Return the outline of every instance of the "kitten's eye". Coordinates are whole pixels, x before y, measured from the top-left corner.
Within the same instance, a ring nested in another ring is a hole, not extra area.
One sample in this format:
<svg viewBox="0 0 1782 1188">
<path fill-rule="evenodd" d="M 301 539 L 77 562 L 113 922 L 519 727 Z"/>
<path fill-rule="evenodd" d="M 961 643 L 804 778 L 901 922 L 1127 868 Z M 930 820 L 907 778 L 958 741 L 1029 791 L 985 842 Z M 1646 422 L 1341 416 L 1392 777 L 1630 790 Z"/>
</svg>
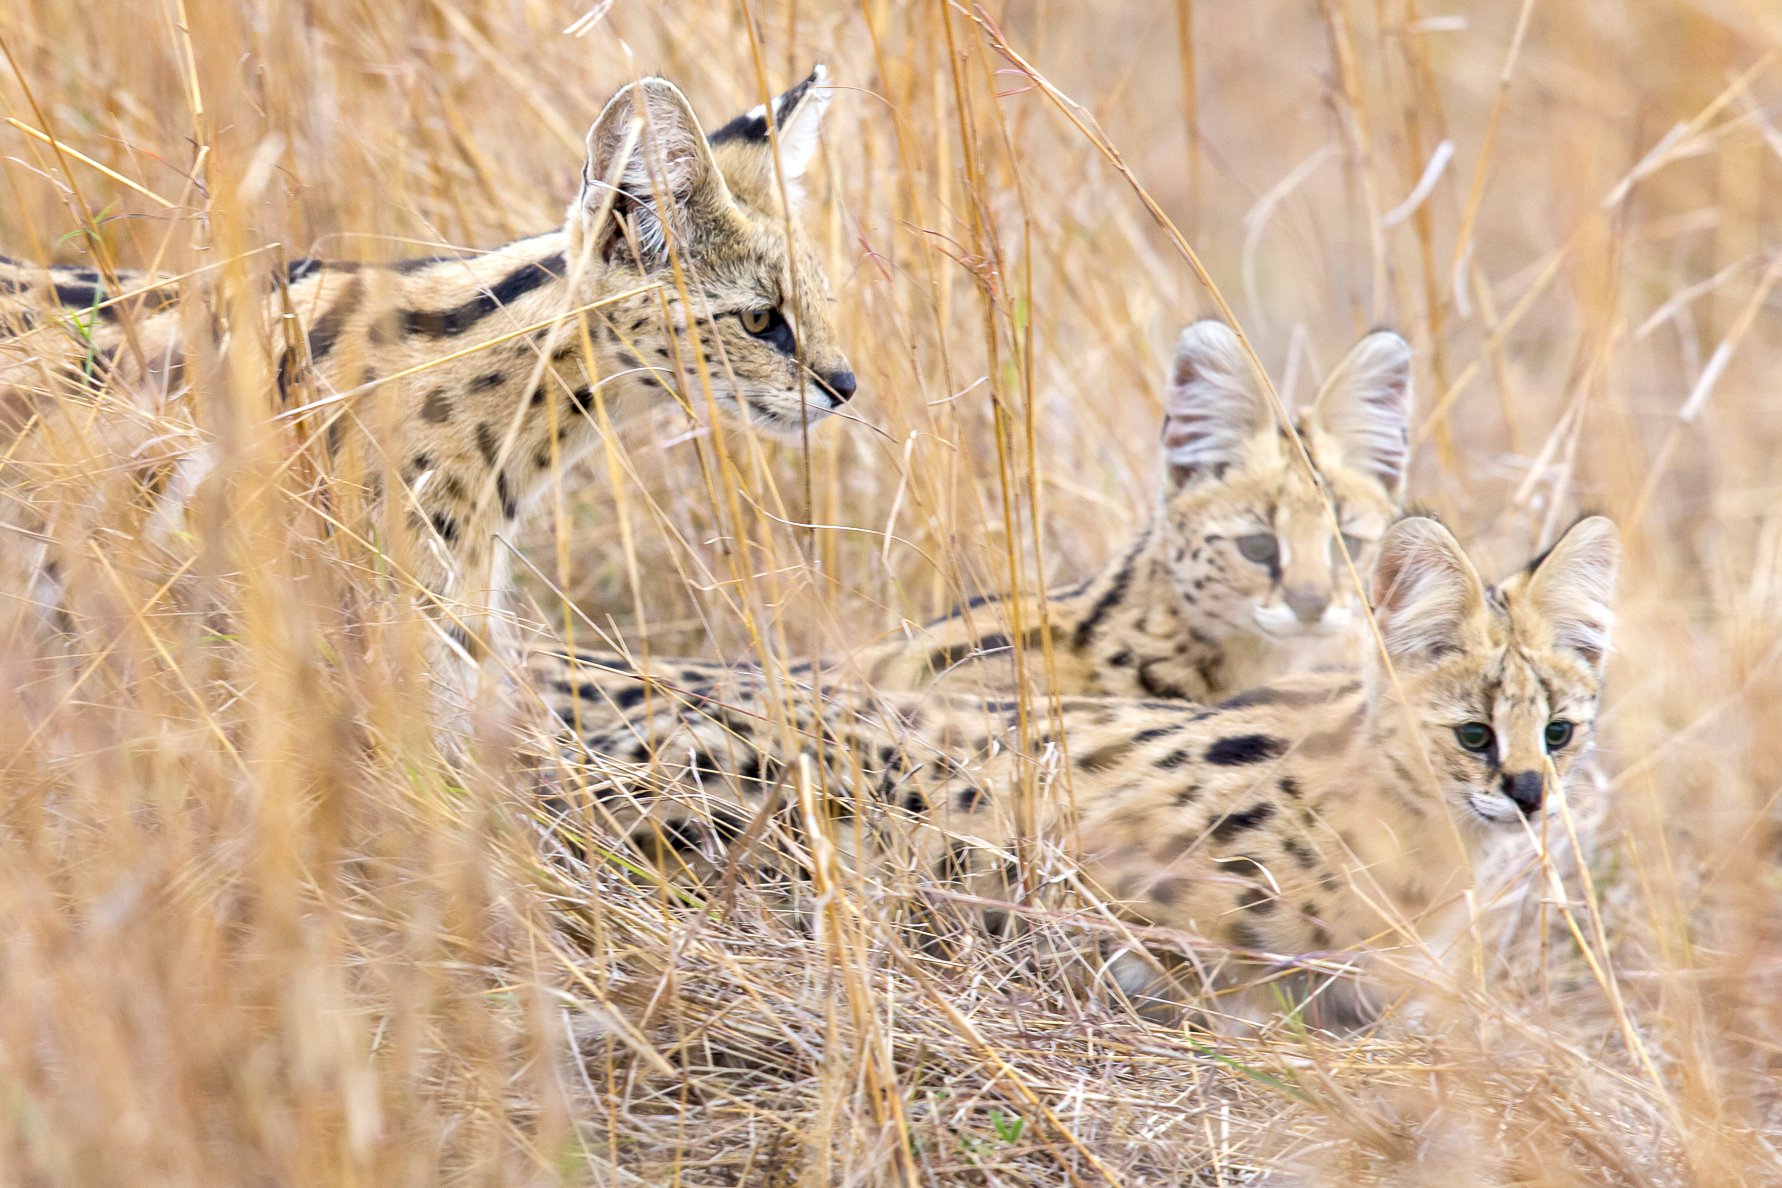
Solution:
<svg viewBox="0 0 1782 1188">
<path fill-rule="evenodd" d="M 1344 552 L 1350 559 L 1358 561 L 1365 544 L 1361 539 L 1346 533 L 1342 533 L 1337 540 L 1332 542 L 1333 564 L 1338 564 L 1342 562 Z"/>
<path fill-rule="evenodd" d="M 1549 751 L 1557 751 L 1563 749 L 1572 739 L 1575 725 L 1569 721 L 1559 720 L 1548 722 L 1544 734 L 1546 746 Z"/>
<path fill-rule="evenodd" d="M 1494 733 L 1491 727 L 1483 723 L 1469 722 L 1455 728 L 1456 737 L 1462 747 L 1469 751 L 1482 752 L 1488 749 L 1494 740 Z"/>
<path fill-rule="evenodd" d="M 738 314 L 743 327 L 748 333 L 758 336 L 764 335 L 772 325 L 777 315 L 777 310 L 771 308 L 744 310 Z"/>
<path fill-rule="evenodd" d="M 1278 542 L 1273 535 L 1264 533 L 1236 537 L 1235 543 L 1241 555 L 1248 560 L 1258 564 L 1266 564 L 1277 558 L 1279 551 Z"/>
</svg>

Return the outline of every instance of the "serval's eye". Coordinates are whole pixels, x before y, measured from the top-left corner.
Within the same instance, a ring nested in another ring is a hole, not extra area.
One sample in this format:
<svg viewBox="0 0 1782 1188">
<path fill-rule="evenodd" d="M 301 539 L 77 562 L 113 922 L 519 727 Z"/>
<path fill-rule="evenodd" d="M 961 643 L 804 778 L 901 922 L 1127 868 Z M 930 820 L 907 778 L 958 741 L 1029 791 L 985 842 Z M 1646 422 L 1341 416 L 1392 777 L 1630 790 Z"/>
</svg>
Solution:
<svg viewBox="0 0 1782 1188">
<path fill-rule="evenodd" d="M 1248 560 L 1258 564 L 1266 564 L 1278 558 L 1279 548 L 1276 538 L 1270 534 L 1263 533 L 1236 537 L 1235 543 L 1241 555 Z"/>
<path fill-rule="evenodd" d="M 1456 736 L 1461 746 L 1469 751 L 1484 752 L 1489 748 L 1494 740 L 1494 733 L 1491 727 L 1483 723 L 1469 722 L 1455 728 Z"/>
<path fill-rule="evenodd" d="M 794 356 L 797 351 L 797 343 L 791 326 L 777 308 L 764 307 L 741 311 L 736 315 L 746 332 L 787 356 Z"/>
<path fill-rule="evenodd" d="M 1344 552 L 1352 560 L 1359 560 L 1365 544 L 1361 539 L 1346 533 L 1341 533 L 1337 541 L 1332 543 L 1333 564 L 1341 564 Z"/>
<path fill-rule="evenodd" d="M 1546 746 L 1549 751 L 1557 751 L 1563 749 L 1572 739 L 1575 725 L 1569 721 L 1559 720 L 1548 722 L 1544 734 Z"/>
</svg>

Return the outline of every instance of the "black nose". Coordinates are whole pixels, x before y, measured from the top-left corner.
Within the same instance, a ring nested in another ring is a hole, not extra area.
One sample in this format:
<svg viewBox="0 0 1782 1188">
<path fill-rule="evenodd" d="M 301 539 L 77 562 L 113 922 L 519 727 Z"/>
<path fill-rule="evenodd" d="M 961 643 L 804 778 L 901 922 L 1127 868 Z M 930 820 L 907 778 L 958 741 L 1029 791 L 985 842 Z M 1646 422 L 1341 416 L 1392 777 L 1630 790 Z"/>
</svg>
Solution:
<svg viewBox="0 0 1782 1188">
<path fill-rule="evenodd" d="M 822 377 L 823 386 L 833 394 L 839 402 L 847 402 L 856 392 L 856 382 L 854 374 L 850 371 L 842 371 Z"/>
<path fill-rule="evenodd" d="M 1517 773 L 1505 773 L 1502 778 L 1503 793 L 1520 809 L 1524 816 L 1532 817 L 1541 809 L 1543 798 L 1543 773 L 1539 771 L 1525 771 Z"/>
</svg>

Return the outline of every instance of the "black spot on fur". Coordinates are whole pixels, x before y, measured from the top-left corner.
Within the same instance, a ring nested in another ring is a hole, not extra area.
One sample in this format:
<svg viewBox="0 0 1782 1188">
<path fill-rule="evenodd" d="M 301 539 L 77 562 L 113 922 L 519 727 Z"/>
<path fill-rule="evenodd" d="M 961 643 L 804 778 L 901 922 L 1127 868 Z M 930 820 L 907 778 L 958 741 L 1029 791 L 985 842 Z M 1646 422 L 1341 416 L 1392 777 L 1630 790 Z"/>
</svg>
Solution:
<svg viewBox="0 0 1782 1188">
<path fill-rule="evenodd" d="M 1303 843 L 1293 836 L 1289 835 L 1281 840 L 1281 848 L 1303 869 L 1309 869 L 1316 863 L 1316 857 Z"/>
<path fill-rule="evenodd" d="M 90 309 L 104 300 L 102 287 L 95 285 L 67 285 L 57 284 L 52 288 L 57 303 L 65 307 L 80 309 Z M 116 306 L 108 306 L 98 311 L 99 315 L 109 321 L 115 321 L 117 317 Z"/>
<path fill-rule="evenodd" d="M 1266 951 L 1267 947 L 1260 932 L 1244 921 L 1236 921 L 1229 926 L 1236 947 L 1257 952 Z"/>
<path fill-rule="evenodd" d="M 1149 542 L 1149 533 L 1145 533 L 1126 556 L 1110 584 L 1076 628 L 1073 638 L 1073 646 L 1080 650 L 1088 646 L 1101 622 L 1124 598 L 1131 584 L 1139 552 Z"/>
<path fill-rule="evenodd" d="M 1263 802 L 1241 811 L 1228 814 L 1213 826 L 1210 836 L 1217 842 L 1226 840 L 1235 835 L 1263 825 L 1274 815 L 1274 806 Z"/>
<path fill-rule="evenodd" d="M 1274 900 L 1268 891 L 1260 887 L 1253 887 L 1244 891 L 1238 898 L 1237 903 L 1240 908 L 1259 914 L 1271 913 L 1274 907 Z"/>
<path fill-rule="evenodd" d="M 443 540 L 449 545 L 456 543 L 458 536 L 458 525 L 455 519 L 445 512 L 434 512 L 431 518 L 433 526 Z"/>
<path fill-rule="evenodd" d="M 496 477 L 497 494 L 502 507 L 503 517 L 509 520 L 516 519 L 518 512 L 517 501 L 511 491 L 505 472 L 498 471 Z"/>
<path fill-rule="evenodd" d="M 1130 740 L 1120 740 L 1092 751 L 1080 755 L 1077 760 L 1078 766 L 1086 771 L 1101 771 L 1113 766 L 1134 748 Z"/>
<path fill-rule="evenodd" d="M 475 433 L 475 437 L 478 450 L 487 465 L 494 467 L 498 451 L 494 428 L 487 422 L 478 423 Z"/>
<path fill-rule="evenodd" d="M 1154 765 L 1159 769 L 1171 770 L 1181 767 L 1192 760 L 1192 753 L 1185 749 L 1178 749 L 1156 760 Z"/>
<path fill-rule="evenodd" d="M 1232 766 L 1263 762 L 1277 757 L 1286 751 L 1287 743 L 1282 739 L 1260 734 L 1249 734 L 1220 739 L 1209 747 L 1204 757 L 1207 762 L 1222 766 Z"/>
<path fill-rule="evenodd" d="M 1187 692 L 1174 683 L 1161 678 L 1154 672 L 1156 662 L 1147 662 L 1140 667 L 1138 677 L 1140 686 L 1148 696 L 1161 699 L 1176 700 L 1189 700 Z"/>
<path fill-rule="evenodd" d="M 1358 682 L 1350 682 L 1331 690 L 1303 690 L 1277 689 L 1264 686 L 1241 693 L 1220 703 L 1219 708 L 1228 710 L 1259 706 L 1282 706 L 1292 708 L 1299 708 L 1326 703 L 1356 692 L 1360 687 Z"/>
<path fill-rule="evenodd" d="M 332 352 L 347 321 L 363 301 L 364 290 L 362 281 L 356 275 L 349 283 L 340 298 L 314 322 L 306 336 L 311 363 L 319 363 Z"/>
<path fill-rule="evenodd" d="M 451 415 L 451 403 L 444 388 L 436 388 L 428 394 L 421 408 L 421 417 L 430 423 L 442 424 L 448 421 Z"/>
<path fill-rule="evenodd" d="M 401 310 L 400 315 L 403 330 L 408 334 L 431 338 L 452 337 L 466 332 L 483 319 L 527 294 L 559 278 L 565 270 L 564 257 L 559 253 L 540 261 L 525 263 L 487 289 L 457 306 L 446 310 Z"/>
<path fill-rule="evenodd" d="M 506 375 L 501 372 L 490 372 L 477 377 L 471 386 L 475 389 L 488 389 L 500 386 L 506 382 Z"/>
</svg>

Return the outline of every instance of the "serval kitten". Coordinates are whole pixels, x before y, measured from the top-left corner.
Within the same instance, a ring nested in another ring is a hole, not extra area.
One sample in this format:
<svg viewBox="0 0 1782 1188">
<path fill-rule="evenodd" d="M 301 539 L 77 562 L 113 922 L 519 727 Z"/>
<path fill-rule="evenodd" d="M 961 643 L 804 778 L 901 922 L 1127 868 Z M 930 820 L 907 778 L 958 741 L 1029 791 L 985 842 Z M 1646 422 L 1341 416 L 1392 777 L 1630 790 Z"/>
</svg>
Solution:
<svg viewBox="0 0 1782 1188">
<path fill-rule="evenodd" d="M 369 512 L 362 536 L 422 591 L 437 632 L 436 676 L 461 699 L 475 687 L 479 662 L 503 641 L 510 581 L 507 554 L 493 539 L 519 530 L 556 473 L 589 453 L 609 420 L 671 400 L 692 413 L 714 405 L 774 434 L 796 434 L 852 397 L 856 380 L 836 341 L 827 277 L 782 208 L 814 153 L 830 91 L 820 67 L 772 104 L 777 170 L 765 107 L 748 112 L 707 136 L 683 94 L 667 80 L 649 77 L 620 89 L 590 128 L 580 190 L 561 228 L 489 251 L 405 260 L 386 266 L 301 259 L 277 275 L 265 312 L 271 325 L 288 328 L 275 353 L 271 394 L 287 419 L 324 438 L 333 480 Z M 66 408 L 91 410 L 99 383 L 156 416 L 176 416 L 187 387 L 189 318 L 182 325 L 178 287 L 147 276 L 0 261 L 0 395 L 14 431 Z M 152 484 L 178 524 L 179 505 L 209 466 L 207 449 L 195 448 Z M 66 534 L 54 523 L 39 526 L 50 539 Z"/>
<path fill-rule="evenodd" d="M 1464 891 L 1547 811 L 1551 777 L 1564 781 L 1593 743 L 1619 547 L 1615 526 L 1600 517 L 1577 522 L 1550 551 L 1495 587 L 1483 583 L 1454 537 L 1431 518 L 1401 519 L 1383 536 L 1369 586 L 1386 652 L 1368 654 L 1360 672 L 1289 675 L 1208 709 L 1180 701 L 1063 698 L 1061 734 L 1042 733 L 1023 746 L 1013 702 L 962 696 L 821 692 L 736 677 L 705 685 L 705 671 L 656 664 L 644 676 L 621 659 L 544 686 L 564 722 L 579 717 L 586 766 L 566 766 L 552 796 L 565 821 L 579 820 L 578 787 L 589 819 L 700 871 L 759 861 L 749 849 L 782 798 L 810 797 L 815 780 L 838 838 L 914 854 L 935 879 L 963 879 L 974 894 L 1019 902 L 1020 811 L 1031 814 L 1025 833 L 1075 847 L 1080 876 L 1125 920 L 1179 932 L 1224 1017 L 1254 1021 L 1275 1007 L 1276 983 L 1313 989 L 1308 1016 L 1328 1026 L 1368 1019 L 1380 1002 L 1369 982 L 1321 976 L 1350 962 L 1368 968 L 1391 950 L 1442 954 L 1465 933 Z M 1161 994 L 1156 962 L 1117 962 L 1114 973 L 1138 997 Z M 1037 779 L 1037 795 L 1021 796 L 1022 780 Z"/>
<path fill-rule="evenodd" d="M 1398 512 L 1404 491 L 1412 397 L 1411 348 L 1397 334 L 1380 330 L 1361 339 L 1295 423 L 1319 477 L 1309 479 L 1276 419 L 1234 331 L 1210 319 L 1184 329 L 1175 350 L 1162 443 L 1165 474 L 1158 516 L 1118 558 L 1087 581 L 1046 596 L 1058 693 L 1217 700 L 1300 666 L 1349 659 L 1359 620 L 1344 548 L 1364 573 L 1380 533 Z M 854 665 L 874 687 L 917 689 L 942 678 L 956 691 L 1003 692 L 1017 687 L 1008 607 L 999 599 L 978 599 L 913 636 L 873 648 Z M 1044 671 L 1041 630 L 1031 625 L 1021 639 L 1034 680 Z M 1327 498 L 1337 514 L 1334 528 L 1323 503 Z M 1028 601 L 1029 624 L 1037 619 L 1037 606 Z"/>
</svg>

